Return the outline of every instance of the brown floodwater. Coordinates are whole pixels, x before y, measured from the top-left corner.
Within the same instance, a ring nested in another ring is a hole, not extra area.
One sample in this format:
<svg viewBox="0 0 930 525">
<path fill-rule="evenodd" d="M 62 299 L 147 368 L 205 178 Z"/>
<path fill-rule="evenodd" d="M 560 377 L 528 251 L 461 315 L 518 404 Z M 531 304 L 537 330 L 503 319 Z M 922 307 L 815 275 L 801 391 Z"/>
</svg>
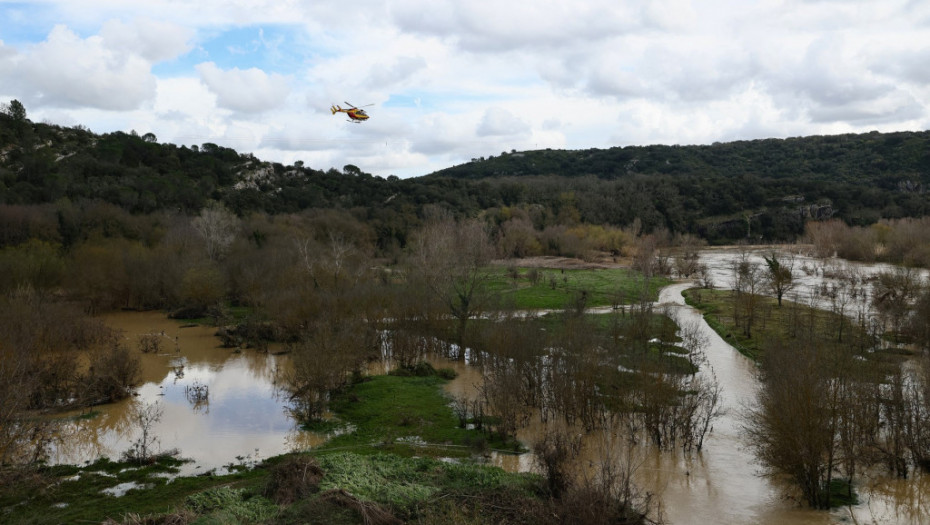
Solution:
<svg viewBox="0 0 930 525">
<path fill-rule="evenodd" d="M 712 432 L 707 436 L 702 451 L 686 455 L 678 451 L 659 451 L 652 447 L 642 446 L 630 449 L 626 441 L 609 432 L 596 432 L 585 435 L 578 469 L 586 475 L 593 475 L 599 462 L 611 457 L 634 465 L 633 479 L 642 492 L 652 494 L 659 503 L 662 517 L 670 524 L 762 524 L 769 525 L 850 523 L 891 525 L 896 524 L 918 525 L 930 523 L 930 476 L 915 474 L 911 479 L 901 480 L 878 472 L 860 481 L 857 487 L 861 504 L 822 512 L 805 508 L 787 483 L 764 476 L 743 433 L 743 412 L 752 402 L 758 386 L 753 363 L 728 344 L 707 325 L 699 312 L 684 304 L 681 292 L 694 284 L 681 282 L 663 289 L 658 302 L 681 326 L 694 325 L 699 327 L 705 339 L 704 351 L 707 361 L 701 373 L 713 371 L 722 387 L 721 404 L 725 411 L 714 423 Z M 510 471 L 536 471 L 532 453 L 522 455 L 492 454 L 491 463 Z M 517 436 L 525 443 L 532 443 L 545 432 L 546 426 L 536 419 Z"/>
<path fill-rule="evenodd" d="M 142 361 L 142 383 L 134 397 L 120 402 L 92 408 L 100 415 L 86 419 L 78 419 L 65 425 L 51 451 L 50 462 L 79 464 L 101 457 L 118 458 L 139 437 L 140 431 L 129 419 L 134 406 L 157 403 L 162 411 L 161 419 L 153 427 L 157 450 L 177 449 L 183 457 L 194 460 L 186 468 L 203 471 L 238 463 L 247 463 L 292 450 L 312 448 L 325 441 L 326 436 L 300 430 L 285 409 L 285 402 L 276 395 L 274 384 L 275 370 L 287 357 L 246 350 L 239 352 L 221 346 L 215 328 L 200 326 L 186 327 L 158 312 L 120 312 L 101 316 L 107 324 L 122 331 L 129 347 L 137 352 L 139 337 L 144 334 L 157 334 L 162 340 L 160 353 L 140 354 Z M 206 400 L 201 403 L 187 395 L 187 388 L 201 385 L 207 388 Z"/>
</svg>

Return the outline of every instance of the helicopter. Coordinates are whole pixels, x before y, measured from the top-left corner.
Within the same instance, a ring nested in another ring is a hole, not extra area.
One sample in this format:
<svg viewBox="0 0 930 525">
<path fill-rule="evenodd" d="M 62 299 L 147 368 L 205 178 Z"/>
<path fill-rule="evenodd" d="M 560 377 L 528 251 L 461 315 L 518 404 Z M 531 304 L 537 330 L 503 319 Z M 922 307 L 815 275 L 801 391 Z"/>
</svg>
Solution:
<svg viewBox="0 0 930 525">
<path fill-rule="evenodd" d="M 338 105 L 334 105 L 330 108 L 333 115 L 334 113 L 341 112 L 346 113 L 349 118 L 349 122 L 359 123 L 370 118 L 365 111 L 347 102 L 345 102 L 349 107 L 349 109 L 344 109 Z M 370 104 L 361 107 L 366 107 L 374 104 Z"/>
</svg>

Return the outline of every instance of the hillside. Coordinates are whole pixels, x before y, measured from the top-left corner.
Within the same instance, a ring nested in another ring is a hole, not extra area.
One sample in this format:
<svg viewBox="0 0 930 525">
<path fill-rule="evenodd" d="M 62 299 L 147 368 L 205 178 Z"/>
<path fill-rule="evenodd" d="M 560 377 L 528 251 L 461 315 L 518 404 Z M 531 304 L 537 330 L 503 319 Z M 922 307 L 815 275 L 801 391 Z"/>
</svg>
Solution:
<svg viewBox="0 0 930 525">
<path fill-rule="evenodd" d="M 349 162 L 341 169 L 281 165 L 210 143 L 190 147 L 159 143 L 154 135 L 118 132 L 97 135 L 82 127 L 63 127 L 0 113 L 0 205 L 28 205 L 102 201 L 139 215 L 165 210 L 193 215 L 209 201 L 218 201 L 241 216 L 254 212 L 291 213 L 309 209 L 345 209 L 374 228 L 378 247 L 405 246 L 407 233 L 421 222 L 427 205 L 442 207 L 459 216 L 475 216 L 483 212 L 490 220 L 505 221 L 502 210 L 520 209 L 538 230 L 557 224 L 570 225 L 577 222 L 625 227 L 637 221 L 646 232 L 663 228 L 673 232 L 698 234 L 714 244 L 745 239 L 771 241 L 793 240 L 803 232 L 805 221 L 839 218 L 852 225 L 868 225 L 884 218 L 919 217 L 930 212 L 930 132 L 877 133 L 747 141 L 701 146 L 653 146 L 579 150 L 546 150 L 503 153 L 411 179 L 385 178 L 363 172 Z"/>
<path fill-rule="evenodd" d="M 732 178 L 750 176 L 766 179 L 790 179 L 801 178 L 810 180 L 877 183 L 884 187 L 893 187 L 900 184 L 927 182 L 930 175 L 930 132 L 872 133 L 756 140 L 688 146 L 651 145 L 579 150 L 544 150 L 504 153 L 499 156 L 481 159 L 439 171 L 433 175 L 469 179 L 548 174 L 570 177 L 590 175 L 609 180 L 638 175 L 666 175 Z"/>
</svg>

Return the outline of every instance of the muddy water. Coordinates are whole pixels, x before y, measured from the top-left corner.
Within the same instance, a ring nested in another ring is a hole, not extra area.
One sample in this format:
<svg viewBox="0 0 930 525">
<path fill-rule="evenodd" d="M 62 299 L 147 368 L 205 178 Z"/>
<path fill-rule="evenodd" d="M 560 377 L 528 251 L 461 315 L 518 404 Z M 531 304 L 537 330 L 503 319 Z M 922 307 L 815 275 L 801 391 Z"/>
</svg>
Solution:
<svg viewBox="0 0 930 525">
<path fill-rule="evenodd" d="M 746 250 L 748 261 L 764 269 L 766 265 L 763 256 L 769 256 L 774 252 L 781 263 L 793 266 L 793 288 L 785 295 L 784 299 L 807 304 L 813 304 L 819 308 L 830 309 L 830 302 L 818 292 L 822 284 L 831 285 L 841 285 L 837 275 L 854 275 L 866 283 L 863 288 L 864 293 L 848 298 L 849 302 L 846 313 L 853 318 L 859 313 L 870 314 L 870 282 L 879 272 L 893 272 L 897 267 L 883 263 L 862 263 L 835 258 L 821 259 L 809 256 L 802 250 L 791 250 L 785 247 L 754 247 Z M 733 288 L 734 284 L 733 264 L 741 254 L 732 248 L 705 249 L 700 255 L 700 262 L 707 266 L 714 286 L 718 288 Z M 913 269 L 914 276 L 926 280 L 930 274 L 927 269 Z"/>
<path fill-rule="evenodd" d="M 651 469 L 653 476 L 641 476 L 653 482 L 646 487 L 660 494 L 664 510 L 672 524 L 696 523 L 758 523 L 762 524 L 803 523 L 830 523 L 830 514 L 802 509 L 783 498 L 785 487 L 775 485 L 769 480 L 759 475 L 759 468 L 743 437 L 741 413 L 752 401 L 756 388 L 754 364 L 730 346 L 704 323 L 699 312 L 684 305 L 681 292 L 691 284 L 677 284 L 661 291 L 659 302 L 670 306 L 669 312 L 680 326 L 694 324 L 701 327 L 707 342 L 704 351 L 708 361 L 703 373 L 713 371 L 722 387 L 721 404 L 725 412 L 715 423 L 702 451 L 688 460 L 675 452 L 653 454 L 652 461 L 642 465 L 646 469 Z"/>
<path fill-rule="evenodd" d="M 662 290 L 659 302 L 676 305 L 669 310 L 679 324 L 698 322 L 709 340 L 705 350 L 708 362 L 723 387 L 723 405 L 728 412 L 716 422 L 703 452 L 687 465 L 689 474 L 682 480 L 680 467 L 677 473 L 671 473 L 662 498 L 672 523 L 764 523 L 769 524 L 845 522 L 887 524 L 930 524 L 930 477 L 917 474 L 910 480 L 900 480 L 878 472 L 862 481 L 858 488 L 862 503 L 851 508 L 838 509 L 828 513 L 801 509 L 784 498 L 788 488 L 758 475 L 758 468 L 741 432 L 743 408 L 751 403 L 757 385 L 753 372 L 754 365 L 725 342 L 703 322 L 699 312 L 683 304 L 681 293 L 689 284 L 678 284 Z M 670 462 L 666 454 L 657 464 L 664 465 Z"/>
<path fill-rule="evenodd" d="M 246 463 L 299 448 L 309 448 L 324 442 L 325 436 L 298 430 L 295 423 L 284 410 L 284 401 L 275 396 L 274 371 L 283 357 L 248 351 L 239 353 L 220 347 L 214 328 L 198 326 L 185 327 L 157 312 L 126 312 L 106 315 L 104 321 L 123 332 L 129 347 L 136 352 L 140 335 L 155 333 L 162 339 L 161 350 L 156 354 L 141 354 L 143 382 L 137 396 L 124 401 L 94 408 L 101 414 L 89 419 L 79 419 L 65 426 L 61 441 L 52 449 L 50 460 L 56 463 L 81 463 L 101 457 L 117 458 L 139 437 L 139 429 L 129 421 L 133 406 L 157 403 L 164 412 L 153 430 L 159 441 L 155 448 L 162 450 L 178 449 L 183 457 L 195 460 L 189 467 L 199 472 L 242 462 Z M 208 393 L 206 401 L 198 403 L 187 395 L 186 388 L 204 385 Z"/>
<path fill-rule="evenodd" d="M 217 469 L 221 472 L 228 464 L 253 463 L 264 458 L 295 450 L 305 450 L 321 445 L 329 436 L 301 430 L 285 410 L 285 401 L 276 395 L 274 381 L 276 367 L 288 365 L 288 357 L 222 348 L 213 327 L 185 326 L 157 312 L 122 312 L 103 315 L 103 320 L 112 327 L 121 330 L 127 345 L 142 359 L 142 381 L 135 397 L 120 402 L 94 407 L 95 418 L 78 418 L 84 411 L 63 415 L 77 419 L 64 425 L 50 451 L 50 463 L 80 464 L 101 457 L 118 458 L 140 437 L 140 429 L 130 421 L 133 408 L 155 403 L 162 409 L 162 418 L 154 425 L 153 432 L 156 437 L 155 451 L 179 450 L 182 457 L 194 460 L 185 466 L 182 475 Z M 454 368 L 458 374 L 457 380 L 446 385 L 449 395 L 473 394 L 481 381 L 481 370 L 461 362 L 434 357 L 427 360 L 436 367 Z M 160 340 L 160 352 L 144 355 L 139 349 L 139 336 L 154 333 Z M 188 395 L 188 388 L 201 385 L 207 388 L 207 400 L 199 403 Z M 374 363 L 370 374 L 385 373 L 390 369 L 389 363 Z"/>
<path fill-rule="evenodd" d="M 630 450 L 623 439 L 618 439 L 608 433 L 587 435 L 585 439 L 580 469 L 587 470 L 609 456 L 624 458 L 636 467 L 633 477 L 638 486 L 658 499 L 663 517 L 671 524 L 763 524 L 770 525 L 850 523 L 899 524 L 930 524 L 930 476 L 917 476 L 909 480 L 892 479 L 880 472 L 861 481 L 858 487 L 861 503 L 854 507 L 823 511 L 814 511 L 803 507 L 789 485 L 763 476 L 744 435 L 742 414 L 753 401 L 757 386 L 754 364 L 728 344 L 707 325 L 699 312 L 685 305 L 680 292 L 694 285 L 682 282 L 663 289 L 658 300 L 680 326 L 697 325 L 707 341 L 704 350 L 707 360 L 702 373 L 714 372 L 723 389 L 721 403 L 725 412 L 714 424 L 701 452 L 687 457 L 677 451 L 660 452 L 648 446 Z M 514 455 L 492 454 L 492 463 L 511 471 L 533 471 L 535 467 L 532 454 Z M 518 435 L 526 443 L 533 443 L 545 430 L 545 426 L 535 421 Z"/>
</svg>

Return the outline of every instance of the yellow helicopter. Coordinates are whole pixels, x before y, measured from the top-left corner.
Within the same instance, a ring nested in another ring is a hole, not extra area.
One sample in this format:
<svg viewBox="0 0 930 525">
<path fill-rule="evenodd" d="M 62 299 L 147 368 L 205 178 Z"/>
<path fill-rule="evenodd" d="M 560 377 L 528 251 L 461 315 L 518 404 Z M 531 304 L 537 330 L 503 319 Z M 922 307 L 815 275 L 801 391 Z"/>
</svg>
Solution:
<svg viewBox="0 0 930 525">
<path fill-rule="evenodd" d="M 336 114 L 338 112 L 346 113 L 350 120 L 350 122 L 359 123 L 368 119 L 369 115 L 364 110 L 349 103 L 345 102 L 349 107 L 347 110 L 338 105 L 331 106 L 331 110 L 332 114 Z M 374 104 L 369 104 L 361 107 L 367 107 Z"/>
</svg>

